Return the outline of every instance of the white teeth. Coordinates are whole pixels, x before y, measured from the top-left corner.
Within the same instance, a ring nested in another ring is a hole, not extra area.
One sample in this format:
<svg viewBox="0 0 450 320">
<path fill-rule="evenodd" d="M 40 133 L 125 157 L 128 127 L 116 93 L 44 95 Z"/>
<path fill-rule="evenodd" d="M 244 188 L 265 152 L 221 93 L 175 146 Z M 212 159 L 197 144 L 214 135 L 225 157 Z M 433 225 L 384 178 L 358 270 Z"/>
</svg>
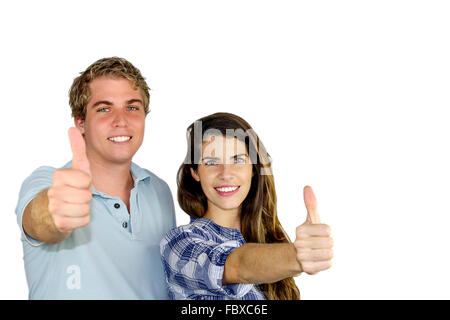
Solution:
<svg viewBox="0 0 450 320">
<path fill-rule="evenodd" d="M 231 192 L 237 189 L 239 187 L 226 187 L 224 188 L 214 188 L 217 190 L 221 192 Z"/>
<path fill-rule="evenodd" d="M 115 136 L 117 137 L 112 137 L 108 138 L 108 140 L 116 142 L 123 142 L 127 141 L 131 139 L 131 137 L 127 136 Z"/>
</svg>

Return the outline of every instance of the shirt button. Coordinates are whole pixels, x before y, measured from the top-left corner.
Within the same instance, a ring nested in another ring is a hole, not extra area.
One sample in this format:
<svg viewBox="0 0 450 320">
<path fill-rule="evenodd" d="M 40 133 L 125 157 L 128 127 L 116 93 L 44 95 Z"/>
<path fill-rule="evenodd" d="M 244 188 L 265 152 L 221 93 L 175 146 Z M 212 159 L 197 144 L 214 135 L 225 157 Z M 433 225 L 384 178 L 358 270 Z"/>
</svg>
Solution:
<svg viewBox="0 0 450 320">
<path fill-rule="evenodd" d="M 119 203 L 115 203 L 114 206 L 117 210 L 118 209 L 120 208 L 120 204 Z"/>
<path fill-rule="evenodd" d="M 128 226 L 127 222 L 123 222 L 122 226 L 123 228 L 127 228 L 127 224 Z"/>
</svg>

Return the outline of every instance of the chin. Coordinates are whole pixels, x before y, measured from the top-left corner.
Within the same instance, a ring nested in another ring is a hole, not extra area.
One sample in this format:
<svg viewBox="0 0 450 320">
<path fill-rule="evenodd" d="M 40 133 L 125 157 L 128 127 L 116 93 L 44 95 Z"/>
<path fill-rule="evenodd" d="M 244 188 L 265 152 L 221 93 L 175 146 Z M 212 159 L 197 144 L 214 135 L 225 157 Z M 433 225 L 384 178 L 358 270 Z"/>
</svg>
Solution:
<svg viewBox="0 0 450 320">
<path fill-rule="evenodd" d="M 132 157 L 110 157 L 109 161 L 116 164 L 127 164 L 131 162 L 132 161 Z"/>
<path fill-rule="evenodd" d="M 235 210 L 240 208 L 241 203 L 237 204 L 222 204 L 217 206 L 223 210 Z"/>
</svg>

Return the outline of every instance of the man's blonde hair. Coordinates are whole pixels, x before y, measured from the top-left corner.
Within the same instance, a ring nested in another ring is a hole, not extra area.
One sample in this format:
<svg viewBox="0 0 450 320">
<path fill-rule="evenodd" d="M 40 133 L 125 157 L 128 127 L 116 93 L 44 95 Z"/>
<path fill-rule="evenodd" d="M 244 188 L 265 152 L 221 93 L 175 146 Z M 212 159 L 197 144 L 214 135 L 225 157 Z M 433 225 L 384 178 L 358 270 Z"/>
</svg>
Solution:
<svg viewBox="0 0 450 320">
<path fill-rule="evenodd" d="M 149 112 L 149 102 L 150 98 L 149 91 L 150 89 L 140 71 L 124 58 L 114 57 L 104 58 L 97 61 L 92 64 L 74 80 L 69 92 L 69 102 L 72 112 L 72 117 L 84 120 L 86 113 L 86 107 L 91 97 L 91 94 L 89 88 L 89 83 L 96 78 L 104 76 L 109 77 L 119 77 L 127 79 L 131 81 L 135 88 L 140 88 L 143 97 L 144 109 L 146 116 Z"/>
</svg>

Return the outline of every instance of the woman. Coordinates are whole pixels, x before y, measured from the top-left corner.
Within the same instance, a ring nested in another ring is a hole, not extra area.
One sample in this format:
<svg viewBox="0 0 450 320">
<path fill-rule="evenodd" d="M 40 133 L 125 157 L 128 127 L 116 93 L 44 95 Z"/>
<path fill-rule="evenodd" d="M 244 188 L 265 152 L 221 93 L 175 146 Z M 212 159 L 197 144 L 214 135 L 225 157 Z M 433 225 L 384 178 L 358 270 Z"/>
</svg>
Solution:
<svg viewBox="0 0 450 320">
<path fill-rule="evenodd" d="M 191 216 L 191 223 L 171 230 L 161 242 L 161 252 L 169 290 L 169 296 L 174 299 L 300 299 L 300 294 L 292 276 L 297 275 L 303 270 L 297 256 L 297 252 L 281 225 L 277 217 L 275 185 L 270 166 L 270 157 L 256 134 L 245 120 L 235 115 L 227 113 L 216 113 L 198 120 L 188 127 L 188 150 L 186 158 L 178 172 L 178 200 L 181 208 Z"/>
</svg>

